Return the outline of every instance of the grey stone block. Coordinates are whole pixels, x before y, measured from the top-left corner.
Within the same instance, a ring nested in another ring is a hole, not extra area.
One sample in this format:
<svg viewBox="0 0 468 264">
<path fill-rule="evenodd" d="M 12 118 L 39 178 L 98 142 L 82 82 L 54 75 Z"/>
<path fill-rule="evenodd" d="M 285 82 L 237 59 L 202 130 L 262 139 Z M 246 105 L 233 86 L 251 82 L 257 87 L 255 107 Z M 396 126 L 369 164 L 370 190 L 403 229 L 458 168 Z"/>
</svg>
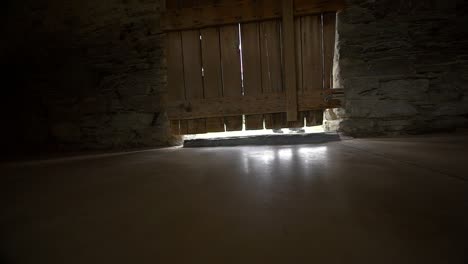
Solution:
<svg viewBox="0 0 468 264">
<path fill-rule="evenodd" d="M 143 113 L 129 112 L 127 113 L 119 113 L 114 115 L 110 123 L 110 126 L 118 130 L 129 130 L 127 129 L 139 130 L 144 129 L 151 126 L 153 120 L 154 114 L 148 113 Z"/>
</svg>

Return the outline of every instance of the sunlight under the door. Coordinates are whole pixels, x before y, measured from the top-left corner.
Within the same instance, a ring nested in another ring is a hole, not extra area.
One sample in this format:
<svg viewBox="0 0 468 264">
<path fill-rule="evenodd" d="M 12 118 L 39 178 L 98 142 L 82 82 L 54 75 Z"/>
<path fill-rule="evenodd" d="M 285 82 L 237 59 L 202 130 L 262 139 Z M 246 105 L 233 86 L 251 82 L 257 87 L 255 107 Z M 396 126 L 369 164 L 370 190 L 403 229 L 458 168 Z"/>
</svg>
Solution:
<svg viewBox="0 0 468 264">
<path fill-rule="evenodd" d="M 293 134 L 299 134 L 320 133 L 324 133 L 323 125 L 308 127 L 303 127 L 304 132 L 299 133 L 289 129 L 290 128 L 285 128 L 281 129 L 281 133 L 275 133 L 272 129 L 254 130 L 246 130 L 238 131 L 226 132 L 208 133 L 204 134 L 188 135 L 184 136 L 184 140 L 203 139 L 212 139 L 221 138 L 240 137 L 255 136 L 264 135 L 270 135 Z"/>
</svg>

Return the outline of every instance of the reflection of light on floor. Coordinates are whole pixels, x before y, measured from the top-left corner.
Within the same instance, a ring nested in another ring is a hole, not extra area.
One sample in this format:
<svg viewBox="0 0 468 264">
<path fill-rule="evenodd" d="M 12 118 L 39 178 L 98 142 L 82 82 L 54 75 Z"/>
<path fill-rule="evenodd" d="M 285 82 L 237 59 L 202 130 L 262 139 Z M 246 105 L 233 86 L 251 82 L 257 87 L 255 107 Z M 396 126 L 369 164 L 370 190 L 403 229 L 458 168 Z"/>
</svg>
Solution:
<svg viewBox="0 0 468 264">
<path fill-rule="evenodd" d="M 328 150 L 327 146 L 301 145 L 302 146 L 280 147 L 256 147 L 242 148 L 242 168 L 247 175 L 253 172 L 253 175 L 259 179 L 265 180 L 270 179 L 276 175 L 281 175 L 283 171 L 294 170 L 294 175 L 306 179 L 311 179 L 312 176 L 316 175 L 317 168 L 322 168 L 330 165 L 327 155 Z"/>
<path fill-rule="evenodd" d="M 270 129 L 264 129 L 262 130 L 256 130 L 246 131 L 248 130 L 229 132 L 225 132 L 211 133 L 191 135 L 187 135 L 183 138 L 187 140 L 196 139 L 215 139 L 219 138 L 240 137 L 252 136 L 267 135 L 281 135 L 281 133 L 275 133 Z M 323 133 L 324 131 L 322 126 L 316 126 L 312 127 L 308 127 L 302 128 L 306 131 L 303 133 Z M 290 129 L 282 129 L 283 134 L 297 134 L 297 132 L 290 131 Z"/>
<path fill-rule="evenodd" d="M 300 158 L 303 165 L 307 167 L 312 163 L 316 162 L 320 162 L 323 165 L 329 162 L 327 158 L 327 152 L 328 150 L 326 146 L 313 146 L 309 147 L 301 147 L 298 149 L 298 153 Z"/>
<path fill-rule="evenodd" d="M 317 156 L 323 157 L 323 156 L 327 151 L 327 147 L 325 146 L 314 146 L 312 147 L 301 147 L 298 149 L 298 153 L 302 156 L 308 157 L 309 156 Z"/>
<path fill-rule="evenodd" d="M 259 151 L 252 151 L 248 150 L 244 152 L 243 151 L 244 162 L 249 162 L 265 164 L 267 165 L 272 163 L 275 159 L 275 150 L 267 149 L 263 149 Z"/>
<path fill-rule="evenodd" d="M 264 164 L 268 165 L 272 163 L 275 159 L 275 155 L 274 151 L 270 150 L 265 150 L 264 152 L 259 155 L 253 156 L 253 157 L 258 159 L 258 160 L 263 162 Z"/>
<path fill-rule="evenodd" d="M 278 150 L 278 156 L 281 162 L 282 161 L 291 161 L 292 157 L 293 157 L 293 153 L 291 148 L 286 148 Z"/>
</svg>

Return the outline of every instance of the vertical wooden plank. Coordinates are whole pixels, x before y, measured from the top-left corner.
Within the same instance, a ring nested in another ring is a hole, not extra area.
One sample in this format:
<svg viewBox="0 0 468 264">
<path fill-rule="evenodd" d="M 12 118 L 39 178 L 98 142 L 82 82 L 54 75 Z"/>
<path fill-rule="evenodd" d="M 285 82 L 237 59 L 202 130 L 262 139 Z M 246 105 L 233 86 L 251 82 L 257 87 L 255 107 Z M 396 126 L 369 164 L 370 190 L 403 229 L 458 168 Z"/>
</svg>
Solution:
<svg viewBox="0 0 468 264">
<path fill-rule="evenodd" d="M 298 112 L 298 116 L 296 121 L 288 121 L 287 123 L 287 127 L 290 128 L 299 128 L 304 127 L 304 116 L 303 112 Z"/>
<path fill-rule="evenodd" d="M 244 94 L 251 96 L 261 95 L 262 91 L 262 82 L 261 77 L 262 71 L 261 69 L 259 23 L 247 23 L 241 25 L 242 48 L 243 68 L 243 76 Z M 263 129 L 263 115 L 246 115 L 245 120 L 246 130 L 259 130 Z"/>
<path fill-rule="evenodd" d="M 322 49 L 321 18 L 320 14 L 315 16 L 302 17 L 301 26 L 302 36 L 303 80 L 303 92 L 305 93 L 316 90 L 321 90 L 323 87 L 323 82 Z"/>
<path fill-rule="evenodd" d="M 182 31 L 182 44 L 183 52 L 184 74 L 186 96 L 186 100 L 190 101 L 190 99 L 203 99 L 204 95 L 202 77 L 201 51 L 200 40 L 200 32 L 197 30 L 191 30 L 187 31 Z M 188 134 L 195 134 L 206 133 L 206 125 L 204 119 L 198 119 L 194 120 L 188 120 Z"/>
<path fill-rule="evenodd" d="M 263 93 L 270 93 L 281 92 L 283 89 L 281 44 L 280 25 L 279 20 L 275 20 L 273 21 L 268 21 L 260 23 L 260 32 L 261 36 L 260 40 L 262 73 L 262 89 Z M 287 127 L 287 122 L 286 113 L 279 113 L 275 114 L 264 114 L 265 124 L 266 129 L 277 129 Z"/>
<path fill-rule="evenodd" d="M 264 115 L 265 124 L 265 128 L 268 129 L 277 129 L 286 128 L 288 127 L 287 116 L 285 112 L 280 113 L 268 114 Z"/>
<path fill-rule="evenodd" d="M 335 37 L 336 13 L 324 13 L 323 16 L 323 46 L 324 56 L 323 54 L 324 60 L 324 89 L 333 89 L 333 64 L 335 45 Z"/>
<path fill-rule="evenodd" d="M 184 63 L 184 78 L 186 90 L 186 100 L 195 99 L 203 99 L 203 93 L 202 72 L 201 53 L 200 38 L 200 34 L 198 30 L 191 30 L 187 31 L 182 31 L 183 61 Z"/>
<path fill-rule="evenodd" d="M 260 38 L 261 48 L 262 78 L 262 89 L 264 93 L 270 93 L 281 92 L 283 89 L 282 79 L 281 64 L 281 48 L 280 27 L 279 23 L 276 19 L 275 21 L 268 21 L 260 23 L 261 40 Z"/>
<path fill-rule="evenodd" d="M 217 28 L 207 28 L 201 30 L 202 56 L 204 91 L 205 98 L 217 98 L 222 97 L 222 74 L 220 52 L 220 43 L 219 32 Z M 223 132 L 225 131 L 223 118 L 206 118 L 206 128 L 207 132 Z"/>
<path fill-rule="evenodd" d="M 287 116 L 285 112 L 281 112 L 283 113 L 277 113 L 265 115 L 265 125 L 266 129 L 277 129 L 286 128 L 288 127 Z M 269 115 L 270 117 L 267 116 Z"/>
<path fill-rule="evenodd" d="M 318 90 L 323 90 L 323 70 L 322 47 L 322 26 L 321 15 L 316 15 L 312 16 L 301 17 L 301 27 L 302 49 L 302 69 L 303 75 L 302 80 L 302 91 L 304 95 Z M 316 115 L 314 111 L 310 113 L 306 113 L 306 123 L 308 126 L 316 123 Z"/>
<path fill-rule="evenodd" d="M 297 86 L 298 94 L 302 94 L 303 88 L 303 63 L 302 58 L 303 54 L 302 47 L 302 33 L 301 18 L 296 18 L 295 21 L 295 37 L 296 41 L 295 43 L 296 47 L 295 52 L 296 50 L 296 72 Z"/>
<path fill-rule="evenodd" d="M 302 95 L 302 77 L 303 73 L 302 62 L 302 49 L 301 26 L 301 18 L 296 18 L 294 21 L 295 32 L 294 38 L 295 36 L 295 40 L 296 72 L 296 85 L 297 95 L 300 96 Z M 300 112 L 298 115 L 298 121 L 294 122 L 288 122 L 288 128 L 295 128 L 304 127 L 304 113 Z"/>
<path fill-rule="evenodd" d="M 182 44 L 181 36 L 180 32 L 170 32 L 166 34 L 166 48 L 167 70 L 167 79 L 168 83 L 167 86 L 168 100 L 170 101 L 185 100 L 185 89 L 183 61 Z M 171 129 L 172 133 L 179 135 L 187 131 L 180 131 L 179 129 L 178 120 L 174 120 L 171 123 Z"/>
<path fill-rule="evenodd" d="M 238 97 L 242 96 L 241 72 L 239 48 L 239 30 L 237 25 L 231 25 L 220 27 L 221 60 L 223 77 L 223 95 L 226 97 Z M 242 130 L 242 116 L 236 116 L 234 117 L 224 117 L 227 132 L 228 131 L 237 131 Z"/>
<path fill-rule="evenodd" d="M 287 102 L 287 121 L 298 121 L 297 91 L 296 82 L 296 68 L 295 55 L 296 57 L 295 48 L 295 33 L 293 0 L 282 0 L 283 4 L 282 34 L 283 42 L 283 54 L 284 84 L 284 88 L 286 92 Z"/>
<path fill-rule="evenodd" d="M 283 62 L 283 53 L 282 40 L 281 21 L 277 19 L 276 24 L 276 29 L 278 38 L 278 42 L 276 43 L 271 42 L 270 45 L 274 44 L 271 51 L 276 51 L 270 53 L 269 56 L 273 57 L 270 74 L 272 78 L 273 82 L 273 88 L 275 92 L 281 91 L 282 93 L 285 89 L 284 85 Z M 277 129 L 284 128 L 288 127 L 287 120 L 287 112 L 282 112 L 278 113 L 271 114 L 271 119 L 265 119 L 267 120 L 271 120 L 271 123 L 266 120 L 266 125 L 268 128 Z"/>
</svg>

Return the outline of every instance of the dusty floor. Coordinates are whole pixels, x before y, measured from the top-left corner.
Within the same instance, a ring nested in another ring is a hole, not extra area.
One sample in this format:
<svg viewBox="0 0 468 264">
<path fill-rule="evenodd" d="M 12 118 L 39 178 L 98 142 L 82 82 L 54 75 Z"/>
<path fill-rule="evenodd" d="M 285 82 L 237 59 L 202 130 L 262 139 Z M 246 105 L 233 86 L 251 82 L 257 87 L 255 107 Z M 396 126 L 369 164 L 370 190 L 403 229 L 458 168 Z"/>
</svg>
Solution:
<svg viewBox="0 0 468 264">
<path fill-rule="evenodd" d="M 392 139 L 362 139 L 314 145 L 188 149 L 173 148 L 106 156 L 0 165 L 0 263 L 282 263 L 468 263 L 468 134 L 456 134 Z"/>
</svg>

